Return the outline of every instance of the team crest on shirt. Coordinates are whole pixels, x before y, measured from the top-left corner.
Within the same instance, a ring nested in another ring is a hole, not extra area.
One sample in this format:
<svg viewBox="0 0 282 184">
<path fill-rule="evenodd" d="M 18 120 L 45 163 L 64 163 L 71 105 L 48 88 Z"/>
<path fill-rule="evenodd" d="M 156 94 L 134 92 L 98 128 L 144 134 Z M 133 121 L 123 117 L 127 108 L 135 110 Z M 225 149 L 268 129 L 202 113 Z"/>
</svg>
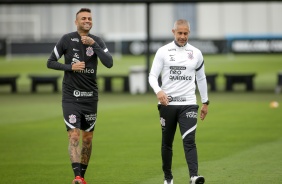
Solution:
<svg viewBox="0 0 282 184">
<path fill-rule="evenodd" d="M 193 51 L 192 50 L 188 50 L 187 52 L 188 56 L 188 59 L 192 60 L 194 58 L 193 55 Z"/>
<path fill-rule="evenodd" d="M 88 56 L 92 56 L 94 53 L 93 48 L 89 46 L 89 47 L 86 48 L 86 55 Z"/>
<path fill-rule="evenodd" d="M 76 115 L 71 114 L 70 116 L 69 114 L 69 122 L 72 124 L 76 123 Z"/>
</svg>

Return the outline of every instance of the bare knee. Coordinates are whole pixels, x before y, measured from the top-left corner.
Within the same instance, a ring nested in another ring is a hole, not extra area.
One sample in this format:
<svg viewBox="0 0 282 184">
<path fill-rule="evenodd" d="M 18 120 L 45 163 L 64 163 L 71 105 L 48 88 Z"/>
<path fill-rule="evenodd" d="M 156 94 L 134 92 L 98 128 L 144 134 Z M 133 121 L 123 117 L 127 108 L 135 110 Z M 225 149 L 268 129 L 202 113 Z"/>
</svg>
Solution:
<svg viewBox="0 0 282 184">
<path fill-rule="evenodd" d="M 80 134 L 80 130 L 78 129 L 72 129 L 68 131 L 68 136 L 70 141 L 78 142 L 79 140 Z"/>
<path fill-rule="evenodd" d="M 91 143 L 92 141 L 93 136 L 93 132 L 87 132 L 83 131 L 82 136 L 82 141 L 86 143 Z"/>
</svg>

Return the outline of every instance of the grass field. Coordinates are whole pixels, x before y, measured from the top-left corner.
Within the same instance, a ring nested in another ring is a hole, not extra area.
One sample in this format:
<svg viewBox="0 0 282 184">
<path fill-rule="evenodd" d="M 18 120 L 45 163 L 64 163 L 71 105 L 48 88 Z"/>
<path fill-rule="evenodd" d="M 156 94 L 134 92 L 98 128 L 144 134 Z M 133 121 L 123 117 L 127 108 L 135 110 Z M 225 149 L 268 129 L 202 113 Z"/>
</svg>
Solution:
<svg viewBox="0 0 282 184">
<path fill-rule="evenodd" d="M 208 93 L 211 101 L 208 115 L 205 121 L 199 121 L 197 132 L 197 141 L 199 157 L 199 173 L 205 176 L 207 184 L 236 184 L 240 183 L 257 184 L 282 184 L 282 136 L 281 111 L 282 95 L 274 93 L 277 74 L 282 68 L 281 55 L 239 55 L 231 56 L 206 56 L 206 68 L 207 72 L 223 74 L 225 72 L 256 72 L 255 92 L 247 92 L 239 85 L 234 92 L 227 93 L 223 91 L 224 81 L 222 77 L 218 77 L 219 92 Z M 40 89 L 39 93 L 29 94 L 29 81 L 27 77 L 28 73 L 39 73 L 54 74 L 59 72 L 46 69 L 45 62 L 46 58 L 37 57 L 16 59 L 10 61 L 0 60 L 0 74 L 20 74 L 19 85 L 19 93 L 9 94 L 9 88 L 0 86 L 0 142 L 1 148 L 0 155 L 1 165 L 0 170 L 2 183 L 29 184 L 71 183 L 73 176 L 68 156 L 67 145 L 67 137 L 61 111 L 61 93 L 51 93 L 48 87 Z M 160 148 L 161 130 L 156 106 L 157 102 L 155 95 L 151 93 L 140 95 L 131 95 L 118 92 L 109 94 L 101 92 L 98 112 L 98 116 L 93 145 L 93 152 L 86 178 L 89 184 L 161 184 L 163 179 L 161 168 Z M 173 166 L 173 170 L 175 183 L 188 184 L 188 175 L 179 130 L 175 136 Z M 101 67 L 99 73 L 127 73 L 131 65 L 145 65 L 145 57 L 128 57 L 116 61 L 115 67 L 111 70 L 107 70 Z M 269 108 L 269 103 L 274 100 L 280 102 L 280 107 L 275 109 Z M 118 81 L 114 87 L 119 88 Z"/>
</svg>

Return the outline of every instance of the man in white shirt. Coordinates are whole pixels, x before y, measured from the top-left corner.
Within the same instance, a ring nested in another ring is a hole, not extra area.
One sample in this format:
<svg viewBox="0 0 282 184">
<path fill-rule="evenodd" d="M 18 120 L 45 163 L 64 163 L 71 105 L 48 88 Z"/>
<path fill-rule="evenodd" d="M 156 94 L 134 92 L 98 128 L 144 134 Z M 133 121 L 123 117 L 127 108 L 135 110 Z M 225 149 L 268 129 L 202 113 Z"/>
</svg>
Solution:
<svg viewBox="0 0 282 184">
<path fill-rule="evenodd" d="M 186 160 L 188 166 L 191 184 L 203 184 L 205 181 L 204 177 L 198 175 L 198 159 L 195 138 L 197 124 L 198 110 L 199 106 L 197 105 L 195 92 L 197 84 L 200 93 L 202 105 L 200 112 L 200 119 L 204 120 L 207 114 L 209 102 L 203 55 L 200 50 L 189 44 L 188 40 L 190 32 L 190 25 L 188 21 L 181 19 L 175 22 L 172 31 L 174 35 L 174 41 L 165 45 L 158 49 L 153 62 L 149 76 L 149 82 L 159 101 L 158 107 L 162 129 L 162 167 L 164 174 L 164 184 L 173 184 L 173 177 L 171 169 L 173 152 L 172 147 L 177 124 L 178 122 L 182 137 Z M 161 74 L 162 85 L 160 86 L 158 82 L 158 79 Z"/>
</svg>

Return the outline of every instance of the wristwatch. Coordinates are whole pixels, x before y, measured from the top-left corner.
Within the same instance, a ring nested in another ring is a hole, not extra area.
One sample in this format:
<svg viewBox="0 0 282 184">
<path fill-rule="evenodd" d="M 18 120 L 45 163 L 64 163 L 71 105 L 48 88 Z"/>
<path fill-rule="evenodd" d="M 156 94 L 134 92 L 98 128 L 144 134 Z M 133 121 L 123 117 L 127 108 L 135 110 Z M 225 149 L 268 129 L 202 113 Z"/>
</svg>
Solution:
<svg viewBox="0 0 282 184">
<path fill-rule="evenodd" d="M 208 99 L 207 101 L 202 104 L 210 105 L 208 104 L 210 103 Z"/>
</svg>

